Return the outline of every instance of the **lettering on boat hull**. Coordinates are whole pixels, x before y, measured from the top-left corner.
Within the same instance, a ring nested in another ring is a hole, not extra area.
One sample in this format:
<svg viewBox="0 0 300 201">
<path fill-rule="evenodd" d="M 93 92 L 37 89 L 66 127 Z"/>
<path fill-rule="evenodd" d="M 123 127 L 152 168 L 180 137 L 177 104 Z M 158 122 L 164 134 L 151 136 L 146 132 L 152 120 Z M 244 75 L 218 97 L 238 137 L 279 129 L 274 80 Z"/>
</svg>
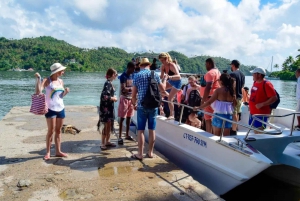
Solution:
<svg viewBox="0 0 300 201">
<path fill-rule="evenodd" d="M 189 140 L 189 141 L 194 143 L 200 146 L 207 148 L 207 144 L 206 141 L 203 140 L 190 134 L 186 133 L 184 133 L 183 136 L 184 139 Z"/>
</svg>

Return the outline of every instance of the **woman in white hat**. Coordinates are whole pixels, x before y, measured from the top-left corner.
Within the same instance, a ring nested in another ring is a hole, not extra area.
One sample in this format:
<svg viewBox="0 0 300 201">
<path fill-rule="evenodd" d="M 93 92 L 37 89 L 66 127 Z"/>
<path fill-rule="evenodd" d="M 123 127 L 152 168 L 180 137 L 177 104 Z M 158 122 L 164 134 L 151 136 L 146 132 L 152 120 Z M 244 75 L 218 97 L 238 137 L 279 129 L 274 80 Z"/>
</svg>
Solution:
<svg viewBox="0 0 300 201">
<path fill-rule="evenodd" d="M 50 160 L 50 149 L 52 141 L 54 130 L 55 132 L 54 138 L 55 144 L 55 150 L 56 152 L 55 157 L 67 157 L 67 155 L 61 151 L 61 129 L 63 124 L 63 120 L 65 117 L 65 112 L 64 108 L 63 97 L 70 91 L 69 88 L 64 88 L 63 80 L 58 77 L 63 75 L 66 68 L 59 63 L 55 63 L 50 67 L 51 73 L 50 77 L 44 79 L 41 84 L 42 91 L 45 87 L 46 95 L 46 103 L 48 107 L 48 113 L 45 114 L 48 130 L 46 138 L 46 155 L 44 156 L 44 160 Z M 39 72 L 35 75 L 40 78 Z"/>
</svg>

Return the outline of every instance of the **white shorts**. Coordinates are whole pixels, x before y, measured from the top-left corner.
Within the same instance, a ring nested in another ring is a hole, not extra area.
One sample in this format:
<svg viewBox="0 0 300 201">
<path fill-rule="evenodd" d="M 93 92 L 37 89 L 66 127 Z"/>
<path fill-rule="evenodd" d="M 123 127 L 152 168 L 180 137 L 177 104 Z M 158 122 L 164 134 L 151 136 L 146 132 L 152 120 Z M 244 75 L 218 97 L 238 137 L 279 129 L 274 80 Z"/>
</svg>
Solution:
<svg viewBox="0 0 300 201">
<path fill-rule="evenodd" d="M 300 99 L 297 100 L 296 112 L 300 112 Z M 300 114 L 296 115 L 299 116 L 300 116 Z"/>
</svg>

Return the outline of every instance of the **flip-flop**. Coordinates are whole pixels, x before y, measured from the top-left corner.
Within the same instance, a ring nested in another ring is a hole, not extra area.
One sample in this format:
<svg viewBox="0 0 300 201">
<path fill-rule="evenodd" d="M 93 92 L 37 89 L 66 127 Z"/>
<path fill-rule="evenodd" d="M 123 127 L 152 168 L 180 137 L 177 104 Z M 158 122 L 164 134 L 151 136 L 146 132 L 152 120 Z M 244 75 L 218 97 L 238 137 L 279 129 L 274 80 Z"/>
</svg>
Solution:
<svg viewBox="0 0 300 201">
<path fill-rule="evenodd" d="M 100 148 L 102 150 L 107 150 L 107 147 L 105 145 L 101 145 Z"/>
<path fill-rule="evenodd" d="M 112 143 L 109 143 L 104 146 L 112 147 L 116 147 L 116 144 Z"/>
<path fill-rule="evenodd" d="M 144 159 L 142 158 L 137 157 L 134 153 L 131 157 L 133 159 L 135 159 L 141 161 Z"/>
<path fill-rule="evenodd" d="M 59 155 L 57 154 L 56 153 L 55 157 L 67 157 L 68 155 L 64 153 L 63 153 Z"/>
<path fill-rule="evenodd" d="M 165 120 L 174 120 L 175 119 L 174 116 L 170 116 Z"/>
<path fill-rule="evenodd" d="M 131 136 L 127 136 L 129 137 L 125 137 L 126 140 L 135 141 L 133 137 Z"/>
<path fill-rule="evenodd" d="M 146 155 L 147 158 L 154 158 L 154 153 L 152 157 L 151 157 L 148 152 Z"/>
<path fill-rule="evenodd" d="M 50 156 L 46 155 L 46 157 L 45 155 L 43 159 L 46 161 L 50 160 Z"/>
</svg>

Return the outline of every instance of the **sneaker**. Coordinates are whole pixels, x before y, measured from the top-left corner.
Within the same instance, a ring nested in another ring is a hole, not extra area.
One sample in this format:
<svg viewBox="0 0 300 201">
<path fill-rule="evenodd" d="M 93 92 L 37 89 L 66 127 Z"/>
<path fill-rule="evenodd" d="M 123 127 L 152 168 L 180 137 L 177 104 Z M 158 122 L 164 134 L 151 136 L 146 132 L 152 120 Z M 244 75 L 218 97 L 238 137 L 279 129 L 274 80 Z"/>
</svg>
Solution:
<svg viewBox="0 0 300 201">
<path fill-rule="evenodd" d="M 123 139 L 121 138 L 118 139 L 118 144 L 121 145 L 123 144 Z"/>
<path fill-rule="evenodd" d="M 294 127 L 294 130 L 299 131 L 300 131 L 300 126 L 298 125 Z"/>
</svg>

